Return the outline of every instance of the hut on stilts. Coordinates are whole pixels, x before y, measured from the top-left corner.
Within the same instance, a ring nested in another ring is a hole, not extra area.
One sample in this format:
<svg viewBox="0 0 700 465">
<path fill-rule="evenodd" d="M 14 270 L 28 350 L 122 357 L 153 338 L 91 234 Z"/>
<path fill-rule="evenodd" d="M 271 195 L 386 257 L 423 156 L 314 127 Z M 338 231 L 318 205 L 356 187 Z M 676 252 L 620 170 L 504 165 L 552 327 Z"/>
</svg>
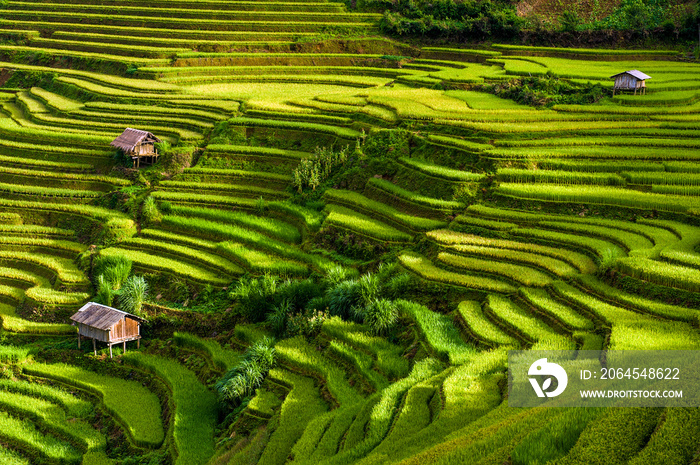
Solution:
<svg viewBox="0 0 700 465">
<path fill-rule="evenodd" d="M 123 133 L 114 140 L 110 145 L 123 151 L 126 155 L 132 159 L 134 168 L 139 168 L 142 160 L 151 164 L 155 163 L 159 155 L 157 150 L 153 144 L 161 142 L 161 140 L 149 132 L 131 128 L 126 128 Z"/>
<path fill-rule="evenodd" d="M 123 344 L 123 349 L 126 353 L 126 342 L 137 340 L 137 348 L 140 348 L 140 325 L 143 319 L 139 317 L 108 306 L 93 302 L 89 302 L 82 307 L 70 318 L 78 327 L 78 346 L 80 350 L 82 338 L 92 339 L 94 352 L 97 356 L 96 340 L 103 342 L 109 345 L 110 359 L 112 355 L 112 346 L 116 344 Z"/>
<path fill-rule="evenodd" d="M 629 91 L 634 90 L 634 94 L 636 95 L 638 90 L 642 95 L 646 95 L 646 86 L 645 81 L 652 78 L 639 70 L 630 70 L 611 76 L 611 79 L 615 79 L 613 91 L 613 97 L 617 91 Z"/>
</svg>

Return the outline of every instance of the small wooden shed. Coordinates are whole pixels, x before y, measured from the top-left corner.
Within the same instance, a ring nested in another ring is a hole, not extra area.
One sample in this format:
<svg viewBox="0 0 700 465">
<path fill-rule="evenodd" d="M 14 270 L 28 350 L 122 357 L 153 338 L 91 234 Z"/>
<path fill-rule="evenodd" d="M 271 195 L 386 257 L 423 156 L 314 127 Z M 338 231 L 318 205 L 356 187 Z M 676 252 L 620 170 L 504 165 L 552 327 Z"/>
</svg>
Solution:
<svg viewBox="0 0 700 465">
<path fill-rule="evenodd" d="M 93 349 L 96 356 L 96 341 L 104 342 L 108 344 L 111 358 L 112 356 L 112 346 L 121 342 L 125 353 L 126 349 L 126 342 L 136 340 L 138 348 L 140 344 L 140 325 L 143 319 L 139 317 L 108 306 L 93 302 L 88 302 L 69 318 L 78 325 L 78 348 L 80 348 L 82 337 L 93 339 Z"/>
<path fill-rule="evenodd" d="M 616 91 L 633 90 L 636 96 L 638 89 L 642 95 L 646 93 L 646 88 L 645 81 L 652 78 L 639 70 L 630 70 L 611 76 L 611 78 L 615 80 L 613 91 L 614 96 Z"/>
<path fill-rule="evenodd" d="M 142 158 L 151 163 L 155 163 L 159 155 L 154 145 L 157 142 L 162 142 L 158 137 L 149 132 L 131 128 L 126 128 L 123 133 L 114 140 L 110 145 L 121 150 L 132 159 L 135 168 L 140 167 L 140 162 Z"/>
</svg>

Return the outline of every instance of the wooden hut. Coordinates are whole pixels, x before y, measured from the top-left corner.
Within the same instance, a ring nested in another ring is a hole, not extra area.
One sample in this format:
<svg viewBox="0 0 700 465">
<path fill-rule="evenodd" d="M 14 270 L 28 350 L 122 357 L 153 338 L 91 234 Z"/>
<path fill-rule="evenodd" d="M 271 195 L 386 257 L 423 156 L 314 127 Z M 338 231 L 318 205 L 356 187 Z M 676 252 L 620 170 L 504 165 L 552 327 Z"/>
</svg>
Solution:
<svg viewBox="0 0 700 465">
<path fill-rule="evenodd" d="M 161 140 L 149 132 L 131 128 L 126 128 L 124 132 L 113 141 L 110 145 L 122 150 L 128 156 L 132 159 L 134 168 L 140 167 L 141 158 L 154 164 L 159 154 L 154 145 L 157 142 L 161 142 Z"/>
<path fill-rule="evenodd" d="M 639 89 L 641 95 L 646 93 L 646 88 L 645 81 L 652 78 L 651 77 L 637 70 L 630 70 L 611 76 L 611 78 L 615 80 L 613 91 L 613 97 L 616 91 L 630 90 L 634 90 L 634 94 L 636 95 Z"/>
<path fill-rule="evenodd" d="M 82 337 L 93 339 L 93 349 L 96 356 L 96 341 L 104 342 L 108 344 L 111 358 L 112 356 L 112 346 L 121 342 L 125 353 L 126 349 L 126 342 L 136 340 L 138 348 L 140 344 L 140 323 L 145 320 L 136 316 L 111 307 L 93 302 L 89 302 L 79 309 L 70 319 L 78 324 L 78 348 L 80 348 Z"/>
</svg>

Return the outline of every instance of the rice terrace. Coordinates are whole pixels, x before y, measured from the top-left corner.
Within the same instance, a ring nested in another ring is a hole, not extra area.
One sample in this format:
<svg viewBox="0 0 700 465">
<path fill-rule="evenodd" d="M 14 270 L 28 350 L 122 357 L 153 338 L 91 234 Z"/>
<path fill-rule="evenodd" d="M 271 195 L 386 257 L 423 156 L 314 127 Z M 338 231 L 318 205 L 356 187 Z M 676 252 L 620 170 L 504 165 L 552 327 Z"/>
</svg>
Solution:
<svg viewBox="0 0 700 465">
<path fill-rule="evenodd" d="M 601 364 L 612 351 L 699 351 L 700 343 L 700 4 L 681 0 L 433 0 L 0 0 L 0 465 L 455 464 L 530 465 L 700 465 L 700 411 L 698 407 L 510 407 L 509 351 L 568 351 L 572 365 L 584 351 L 599 351 Z"/>
</svg>

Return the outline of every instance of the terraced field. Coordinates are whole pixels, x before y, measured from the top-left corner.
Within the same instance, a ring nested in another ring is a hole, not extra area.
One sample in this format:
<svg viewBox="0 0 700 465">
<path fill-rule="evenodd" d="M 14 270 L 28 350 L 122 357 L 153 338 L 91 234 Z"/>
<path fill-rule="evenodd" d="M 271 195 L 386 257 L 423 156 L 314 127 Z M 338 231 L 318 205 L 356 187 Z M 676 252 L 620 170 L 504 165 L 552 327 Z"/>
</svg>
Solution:
<svg viewBox="0 0 700 465">
<path fill-rule="evenodd" d="M 509 409 L 506 376 L 508 349 L 700 349 L 700 168 L 698 64 L 677 61 L 674 52 L 557 49 L 503 45 L 477 50 L 410 46 L 377 36 L 379 14 L 353 12 L 335 1 L 102 0 L 8 0 L 0 16 L 0 369 L 0 463 L 134 463 L 213 464 L 566 463 L 698 464 L 700 427 L 697 409 Z M 123 256 L 150 285 L 142 350 L 125 353 L 114 362 L 78 351 L 68 317 L 86 302 L 102 295 L 94 263 Z M 618 95 L 590 104 L 533 108 L 485 92 L 478 85 L 529 76 L 556 76 L 574 83 L 596 82 L 611 90 L 610 75 L 637 68 L 652 76 L 646 96 Z M 164 140 L 160 164 L 138 171 L 119 161 L 108 145 L 127 126 L 151 131 Z M 216 381 L 252 368 L 256 344 L 273 334 L 276 364 L 230 409 Z M 556 448 L 545 461 L 536 451 L 552 431 L 565 431 L 570 445 Z M 377 307 L 396 311 L 394 326 L 381 328 L 372 317 Z"/>
</svg>

